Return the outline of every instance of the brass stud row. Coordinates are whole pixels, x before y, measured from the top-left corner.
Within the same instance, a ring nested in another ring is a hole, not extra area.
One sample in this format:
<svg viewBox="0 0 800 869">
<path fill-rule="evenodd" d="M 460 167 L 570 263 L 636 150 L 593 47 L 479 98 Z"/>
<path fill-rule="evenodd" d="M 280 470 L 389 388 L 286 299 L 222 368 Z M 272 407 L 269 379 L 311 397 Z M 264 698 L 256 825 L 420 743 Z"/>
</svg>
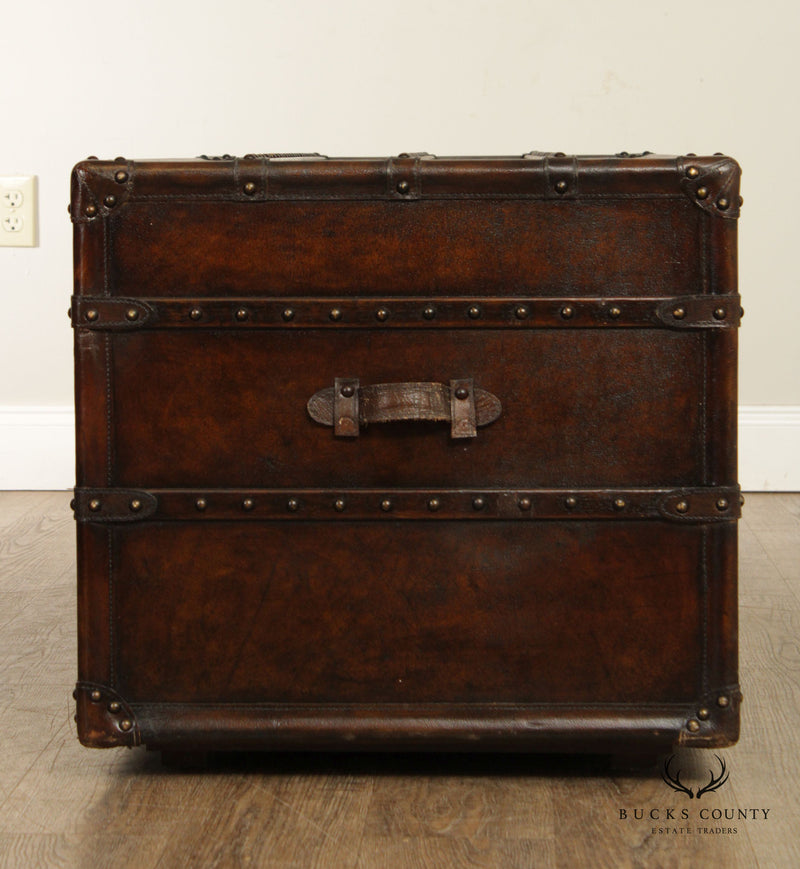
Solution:
<svg viewBox="0 0 800 869">
<path fill-rule="evenodd" d="M 618 497 L 611 500 L 610 505 L 616 513 L 624 511 L 630 506 L 626 498 Z M 690 501 L 684 498 L 675 503 L 674 509 L 678 514 L 685 515 L 690 511 Z M 533 503 L 530 496 L 525 495 L 518 498 L 517 505 L 520 510 L 526 512 L 532 509 Z M 577 496 L 569 495 L 563 500 L 563 508 L 572 512 L 578 505 Z M 140 498 L 132 498 L 128 503 L 129 510 L 133 513 L 139 513 L 145 506 Z M 88 510 L 93 513 L 100 513 L 103 508 L 103 502 L 95 497 L 88 501 Z M 486 497 L 476 495 L 471 502 L 474 510 L 482 511 L 487 505 Z M 730 501 L 722 496 L 714 503 L 718 512 L 725 513 L 730 509 Z M 248 496 L 241 500 L 241 509 L 247 512 L 254 510 L 256 503 L 253 497 Z M 292 496 L 286 503 L 286 507 L 289 512 L 297 512 L 301 507 L 301 502 Z M 440 498 L 432 497 L 426 501 L 429 511 L 436 512 L 441 508 Z M 202 496 L 194 501 L 197 512 L 204 512 L 208 507 L 208 501 Z M 342 496 L 333 501 L 333 507 L 338 512 L 343 512 L 347 506 L 347 502 Z M 457 399 L 464 400 L 469 397 L 469 391 L 463 386 L 454 391 Z M 392 501 L 388 497 L 380 502 L 380 508 L 386 513 L 394 507 Z M 347 385 L 341 388 L 342 396 L 349 398 L 354 394 L 354 387 Z M 600 504 L 593 503 L 591 507 L 596 508 Z M 740 504 L 745 499 L 740 498 Z"/>
<path fill-rule="evenodd" d="M 139 309 L 132 307 L 125 310 L 125 318 L 132 323 L 139 319 L 140 315 Z M 90 322 L 95 322 L 99 320 L 100 315 L 98 310 L 94 308 L 88 308 L 84 315 L 86 320 Z"/>
<path fill-rule="evenodd" d="M 513 309 L 514 317 L 521 321 L 528 319 L 532 313 L 528 305 L 518 304 Z M 480 305 L 474 304 L 465 309 L 468 319 L 477 320 L 482 318 L 484 313 Z M 328 318 L 333 322 L 342 322 L 346 316 L 344 310 L 337 306 L 328 310 Z M 576 312 L 574 305 L 564 304 L 558 310 L 558 315 L 565 320 L 571 320 Z M 236 309 L 233 313 L 234 318 L 241 323 L 250 320 L 251 312 L 244 306 Z M 380 307 L 375 310 L 374 316 L 380 322 L 387 322 L 393 315 L 388 307 Z M 286 307 L 281 312 L 281 319 L 287 323 L 294 321 L 298 313 L 293 307 Z M 435 306 L 428 305 L 422 309 L 422 317 L 429 321 L 434 320 L 438 313 Z M 189 319 L 196 322 L 203 319 L 204 313 L 201 307 L 192 307 L 188 313 Z M 622 310 L 617 306 L 613 306 L 604 311 L 610 320 L 615 320 L 621 318 Z M 86 319 L 94 323 L 99 317 L 99 312 L 95 309 L 91 309 L 85 313 Z M 133 321 L 139 318 L 139 312 L 132 308 L 126 314 L 127 319 Z M 679 320 L 686 316 L 684 308 L 677 308 L 673 315 Z M 725 315 L 724 311 L 717 319 L 723 319 Z"/>
<path fill-rule="evenodd" d="M 675 506 L 676 513 L 684 514 L 689 511 L 690 505 L 687 500 L 680 500 Z M 729 501 L 725 498 L 719 498 L 716 502 L 716 509 L 721 512 L 726 512 L 730 506 Z"/>
<path fill-rule="evenodd" d="M 533 503 L 531 496 L 521 496 L 517 501 L 517 506 L 520 511 L 527 512 L 532 511 Z M 487 505 L 487 499 L 482 496 L 475 496 L 470 503 L 475 511 L 483 511 Z M 297 512 L 301 510 L 302 504 L 298 498 L 293 497 L 286 500 L 286 508 L 288 512 Z M 431 497 L 426 500 L 427 509 L 431 512 L 438 512 L 442 506 L 442 501 L 437 497 Z M 576 496 L 571 495 L 564 498 L 563 505 L 565 510 L 572 511 L 579 505 Z M 242 510 L 249 513 L 255 509 L 256 503 L 253 497 L 245 497 L 240 504 Z M 338 497 L 332 503 L 333 509 L 337 512 L 344 512 L 347 508 L 347 500 L 343 497 Z M 628 508 L 628 502 L 622 498 L 617 498 L 611 501 L 611 507 L 616 511 L 622 511 Z M 383 512 L 392 512 L 395 503 L 389 498 L 383 498 L 378 505 Z M 200 512 L 206 511 L 208 507 L 207 499 L 201 497 L 195 500 L 195 508 Z M 140 500 L 132 500 L 129 505 L 131 510 L 136 512 L 143 508 Z M 687 501 L 682 501 L 676 507 L 677 512 L 684 513 L 689 509 Z M 89 510 L 100 509 L 91 505 L 100 503 L 92 501 L 89 506 Z M 723 509 L 720 505 L 725 499 L 721 499 L 717 503 L 719 509 Z"/>
</svg>

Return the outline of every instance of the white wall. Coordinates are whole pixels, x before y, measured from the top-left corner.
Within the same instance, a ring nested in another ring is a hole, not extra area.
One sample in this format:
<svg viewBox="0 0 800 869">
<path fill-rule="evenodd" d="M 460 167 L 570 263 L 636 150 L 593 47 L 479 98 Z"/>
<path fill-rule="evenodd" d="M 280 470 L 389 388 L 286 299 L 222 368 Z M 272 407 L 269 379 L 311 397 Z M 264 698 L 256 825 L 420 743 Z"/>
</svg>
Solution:
<svg viewBox="0 0 800 869">
<path fill-rule="evenodd" d="M 69 168 L 90 153 L 103 157 L 193 156 L 202 153 L 315 150 L 335 155 L 385 155 L 410 149 L 445 154 L 514 154 L 533 149 L 588 153 L 648 150 L 670 153 L 725 151 L 742 162 L 745 204 L 740 224 L 741 288 L 747 313 L 741 335 L 741 400 L 744 405 L 789 408 L 788 420 L 800 405 L 800 296 L 794 250 L 800 169 L 796 90 L 800 77 L 800 15 L 795 2 L 643 2 L 580 0 L 560 3 L 517 0 L 401 0 L 227 0 L 141 0 L 125 4 L 92 0 L 31 0 L 3 6 L 0 21 L 0 174 L 34 173 L 40 177 L 40 245 L 33 249 L 0 248 L 0 410 L 15 421 L 21 408 L 67 409 L 71 401 L 71 336 L 66 313 L 71 286 L 71 230 L 66 211 Z M 742 469 L 772 488 L 800 487 L 795 468 L 800 430 L 795 422 L 781 429 L 793 451 L 778 459 L 778 477 L 759 468 Z M 13 467 L 0 468 L 0 485 L 16 485 L 24 463 L 39 466 L 32 440 Z M 753 462 L 773 450 L 765 440 L 753 450 Z M 0 459 L 5 463 L 2 416 L 0 411 Z"/>
</svg>

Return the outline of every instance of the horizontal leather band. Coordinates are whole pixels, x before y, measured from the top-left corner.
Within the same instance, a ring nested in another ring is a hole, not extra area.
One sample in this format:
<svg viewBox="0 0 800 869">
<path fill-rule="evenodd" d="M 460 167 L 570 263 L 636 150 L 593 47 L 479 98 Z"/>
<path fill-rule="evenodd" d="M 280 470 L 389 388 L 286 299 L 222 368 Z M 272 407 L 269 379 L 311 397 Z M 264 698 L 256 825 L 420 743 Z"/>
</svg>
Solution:
<svg viewBox="0 0 800 869">
<path fill-rule="evenodd" d="M 626 297 L 495 297 L 489 298 L 451 297 L 428 300 L 422 297 L 368 297 L 361 295 L 344 299 L 305 297 L 255 298 L 122 298 L 74 296 L 70 313 L 73 326 L 93 330 L 124 331 L 142 329 L 225 329 L 458 328 L 665 328 L 681 330 L 738 328 L 742 312 L 738 294 L 718 295 L 682 295 L 641 298 Z"/>
<path fill-rule="evenodd" d="M 430 489 L 404 490 L 353 489 L 341 490 L 306 489 L 202 490 L 155 489 L 149 490 L 76 488 L 74 506 L 78 521 L 107 523 L 128 522 L 147 519 L 162 521 L 257 520 L 408 520 L 431 519 L 515 520 L 648 520 L 659 519 L 684 523 L 708 523 L 735 520 L 742 514 L 739 487 L 691 487 L 687 488 L 475 490 Z"/>
</svg>

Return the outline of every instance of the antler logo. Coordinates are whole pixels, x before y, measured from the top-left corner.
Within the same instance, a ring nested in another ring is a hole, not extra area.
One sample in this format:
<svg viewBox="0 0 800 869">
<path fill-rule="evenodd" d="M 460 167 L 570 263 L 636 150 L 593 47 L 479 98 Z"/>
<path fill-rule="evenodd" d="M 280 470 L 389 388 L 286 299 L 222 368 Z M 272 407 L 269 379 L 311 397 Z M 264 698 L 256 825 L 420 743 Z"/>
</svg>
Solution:
<svg viewBox="0 0 800 869">
<path fill-rule="evenodd" d="M 681 792 L 687 794 L 690 799 L 701 798 L 703 794 L 717 790 L 727 781 L 729 774 L 726 768 L 725 762 L 716 754 L 715 757 L 720 766 L 720 773 L 716 777 L 713 771 L 709 769 L 710 777 L 709 783 L 703 787 L 698 789 L 696 795 L 692 788 L 686 787 L 680 780 L 681 771 L 680 769 L 674 777 L 670 772 L 670 766 L 675 756 L 673 753 L 665 762 L 662 774 L 662 778 L 667 785 L 677 792 Z"/>
</svg>

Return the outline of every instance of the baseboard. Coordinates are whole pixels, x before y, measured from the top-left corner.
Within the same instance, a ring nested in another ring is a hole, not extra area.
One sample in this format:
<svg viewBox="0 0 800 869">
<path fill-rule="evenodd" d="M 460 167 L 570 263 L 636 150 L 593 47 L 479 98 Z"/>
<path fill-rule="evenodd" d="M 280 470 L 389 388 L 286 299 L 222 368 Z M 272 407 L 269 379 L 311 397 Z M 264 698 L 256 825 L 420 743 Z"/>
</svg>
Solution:
<svg viewBox="0 0 800 869">
<path fill-rule="evenodd" d="M 739 479 L 743 491 L 800 491 L 800 406 L 743 406 L 739 408 L 738 428 L 739 432 Z"/>
<path fill-rule="evenodd" d="M 67 489 L 74 484 L 74 415 L 72 407 L 7 407 L 0 407 L 0 490 L 25 489 Z M 739 455 L 740 481 L 744 491 L 800 491 L 800 406 L 742 406 L 739 411 Z"/>
<path fill-rule="evenodd" d="M 0 490 L 52 490 L 72 488 L 75 480 L 74 414 L 72 406 L 38 406 L 22 407 L 6 406 L 0 408 Z"/>
</svg>

